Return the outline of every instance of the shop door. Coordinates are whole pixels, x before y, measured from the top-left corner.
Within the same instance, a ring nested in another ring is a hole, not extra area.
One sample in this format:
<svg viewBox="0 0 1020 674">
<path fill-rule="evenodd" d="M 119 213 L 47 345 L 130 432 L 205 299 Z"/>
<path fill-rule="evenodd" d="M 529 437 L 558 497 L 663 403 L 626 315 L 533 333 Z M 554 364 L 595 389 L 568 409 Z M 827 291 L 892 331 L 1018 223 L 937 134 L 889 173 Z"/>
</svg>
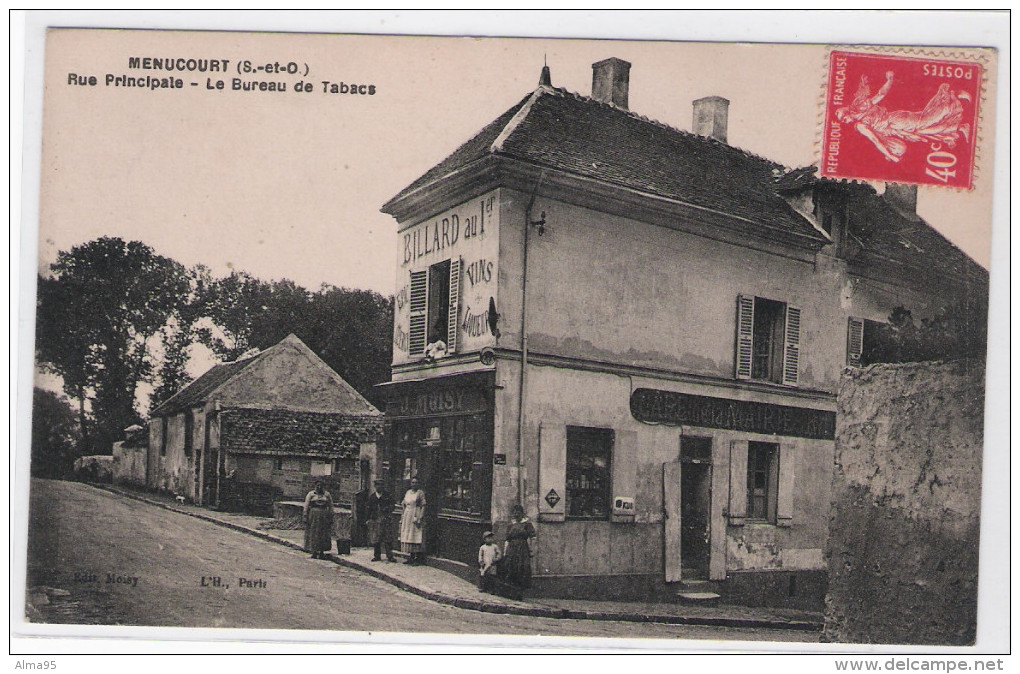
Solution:
<svg viewBox="0 0 1020 674">
<path fill-rule="evenodd" d="M 424 543 L 426 554 L 436 556 L 442 552 L 441 547 L 442 534 L 438 515 L 442 507 L 442 491 L 441 470 L 438 463 L 441 453 L 438 447 L 431 446 L 426 442 L 420 447 L 416 463 L 419 482 L 426 496 L 426 507 L 424 525 Z"/>
<path fill-rule="evenodd" d="M 682 578 L 708 578 L 711 547 L 710 543 L 711 463 L 711 440 L 707 438 L 683 437 L 681 441 L 680 509 Z"/>
</svg>

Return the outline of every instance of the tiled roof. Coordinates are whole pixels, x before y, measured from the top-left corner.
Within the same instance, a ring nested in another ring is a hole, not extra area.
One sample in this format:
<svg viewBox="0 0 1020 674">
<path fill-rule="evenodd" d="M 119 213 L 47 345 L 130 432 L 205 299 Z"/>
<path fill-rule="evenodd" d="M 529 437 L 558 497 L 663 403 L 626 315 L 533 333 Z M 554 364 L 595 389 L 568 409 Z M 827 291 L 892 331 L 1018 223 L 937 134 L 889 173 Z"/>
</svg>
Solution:
<svg viewBox="0 0 1020 674">
<path fill-rule="evenodd" d="M 882 258 L 923 273 L 948 274 L 980 284 L 988 284 L 988 272 L 919 216 L 907 217 L 895 208 L 868 183 L 861 181 L 836 180 L 817 176 L 817 166 L 806 166 L 786 172 L 776 179 L 777 190 L 793 192 L 820 184 L 840 185 L 849 200 L 850 225 L 849 231 L 853 241 L 866 253 Z"/>
<path fill-rule="evenodd" d="M 361 442 L 375 442 L 382 433 L 382 418 L 377 416 L 351 416 L 333 413 L 301 412 L 275 409 L 271 410 L 238 408 L 227 408 L 220 412 L 220 447 L 236 454 L 262 454 L 282 456 L 306 456 L 326 458 L 358 458 Z"/>
<path fill-rule="evenodd" d="M 533 94 L 529 94 L 517 104 L 511 108 L 485 127 L 467 142 L 462 145 L 449 156 L 406 187 L 394 200 L 399 199 L 436 180 L 489 154 L 492 145 L 500 134 L 516 114 L 528 101 Z"/>
<path fill-rule="evenodd" d="M 327 409 L 332 413 L 342 413 L 352 415 L 382 415 L 377 409 L 296 336 L 291 334 L 275 345 L 255 355 L 213 367 L 159 406 L 150 411 L 150 417 L 170 415 L 207 403 L 216 390 L 240 374 L 250 366 L 260 361 L 282 354 L 288 349 L 295 349 L 309 359 L 312 364 L 332 380 L 331 403 Z M 275 405 L 285 408 L 293 406 L 286 403 Z"/>
<path fill-rule="evenodd" d="M 795 233 L 824 242 L 824 237 L 776 193 L 774 178 L 783 172 L 784 166 L 710 138 L 673 128 L 612 105 L 550 87 L 540 86 L 533 94 L 516 105 L 391 200 L 391 204 L 487 155 L 503 156 L 735 216 L 755 224 Z"/>
<path fill-rule="evenodd" d="M 868 185 L 855 185 L 853 189 L 850 208 L 850 232 L 866 252 L 893 261 L 899 265 L 925 273 L 950 274 L 978 284 L 988 285 L 988 272 L 921 218 L 908 218 L 900 213 Z"/>
<path fill-rule="evenodd" d="M 225 383 L 268 352 L 268 350 L 247 358 L 216 365 L 157 407 L 150 411 L 150 416 L 160 416 L 174 414 L 194 406 L 198 406 L 205 403 L 210 393 L 220 386 Z"/>
</svg>

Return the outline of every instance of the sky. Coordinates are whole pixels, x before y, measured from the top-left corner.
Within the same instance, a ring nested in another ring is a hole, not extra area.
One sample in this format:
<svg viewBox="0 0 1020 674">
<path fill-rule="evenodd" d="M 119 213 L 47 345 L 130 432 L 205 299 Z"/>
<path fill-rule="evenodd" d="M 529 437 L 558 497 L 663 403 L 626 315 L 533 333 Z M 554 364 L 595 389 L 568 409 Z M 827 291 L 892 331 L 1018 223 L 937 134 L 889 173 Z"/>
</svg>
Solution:
<svg viewBox="0 0 1020 674">
<path fill-rule="evenodd" d="M 186 265 L 205 264 L 218 276 L 237 268 L 267 280 L 288 278 L 314 291 L 323 283 L 393 293 L 396 222 L 379 210 L 382 204 L 535 88 L 543 63 L 550 65 L 554 86 L 587 95 L 591 87 L 591 64 L 613 55 L 631 62 L 630 107 L 634 112 L 681 129 L 690 130 L 693 99 L 717 94 L 730 99 L 729 143 L 793 167 L 816 162 L 826 48 L 818 45 L 764 45 L 548 39 L 470 38 L 100 30 L 50 30 L 47 39 L 37 267 L 44 272 L 60 251 L 103 235 L 137 239 Z M 992 182 L 980 174 L 972 193 L 920 187 L 918 211 L 980 264 L 988 266 Z M 106 76 L 164 76 L 168 73 L 129 68 L 129 57 L 227 59 L 230 73 L 171 72 L 185 81 L 182 90 L 106 86 Z M 232 91 L 241 62 L 299 64 L 299 74 L 246 74 L 242 79 L 287 83 L 287 92 Z M 374 95 L 324 93 L 322 82 L 373 85 Z M 96 76 L 96 86 L 68 84 L 71 75 L 79 81 Z M 296 82 L 311 83 L 312 92 L 294 92 Z M 984 148 L 983 162 L 991 162 L 991 148 Z M 982 122 L 993 123 L 990 110 Z"/>
</svg>

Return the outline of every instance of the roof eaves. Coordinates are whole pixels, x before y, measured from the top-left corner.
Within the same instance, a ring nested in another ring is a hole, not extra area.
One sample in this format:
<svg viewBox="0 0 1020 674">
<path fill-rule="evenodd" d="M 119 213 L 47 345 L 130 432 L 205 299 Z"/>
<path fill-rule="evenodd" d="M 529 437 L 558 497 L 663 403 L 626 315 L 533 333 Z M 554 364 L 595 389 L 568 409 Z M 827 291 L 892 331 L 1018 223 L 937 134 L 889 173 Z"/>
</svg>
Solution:
<svg viewBox="0 0 1020 674">
<path fill-rule="evenodd" d="M 233 379 L 251 364 L 274 347 L 270 347 L 264 351 L 246 358 L 242 358 L 214 365 L 205 372 L 158 406 L 149 411 L 149 417 L 158 416 L 163 413 L 174 410 L 186 396 L 189 391 L 200 384 L 207 377 L 220 368 L 227 368 L 231 366 L 240 365 L 238 369 L 217 385 L 207 391 L 191 403 L 205 404 L 220 388 Z"/>
<path fill-rule="evenodd" d="M 811 229 L 818 232 L 820 236 L 814 237 L 807 234 L 781 229 L 763 222 L 757 221 L 735 214 L 696 204 L 676 198 L 634 188 L 617 182 L 596 178 L 586 174 L 556 166 L 548 165 L 528 159 L 502 153 L 498 156 L 506 159 L 539 167 L 554 173 L 568 174 L 586 182 L 607 185 L 637 196 L 696 210 L 731 219 L 756 228 L 763 228 L 800 239 L 825 243 L 830 243 L 831 239 L 811 224 Z M 792 217 L 805 218 L 791 209 Z"/>
<path fill-rule="evenodd" d="M 452 177 L 464 174 L 473 170 L 480 164 L 488 160 L 491 155 L 487 152 L 486 154 L 473 160 L 454 170 L 444 174 L 427 183 L 419 186 L 412 191 L 400 194 L 386 202 L 381 208 L 381 212 L 391 215 L 395 214 L 397 204 L 407 201 L 418 195 L 426 192 L 439 183 L 446 181 Z"/>
</svg>

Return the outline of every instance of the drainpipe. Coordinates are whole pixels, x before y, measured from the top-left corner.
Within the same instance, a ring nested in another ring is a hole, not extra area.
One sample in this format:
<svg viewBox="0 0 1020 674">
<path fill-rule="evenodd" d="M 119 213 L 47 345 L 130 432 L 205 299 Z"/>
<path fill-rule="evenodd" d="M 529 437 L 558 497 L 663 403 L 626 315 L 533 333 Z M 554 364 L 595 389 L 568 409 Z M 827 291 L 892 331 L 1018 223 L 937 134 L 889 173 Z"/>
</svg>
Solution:
<svg viewBox="0 0 1020 674">
<path fill-rule="evenodd" d="M 538 189 L 544 176 L 544 169 L 534 187 L 525 214 L 523 256 L 521 323 L 521 368 L 519 386 L 518 445 L 518 463 L 517 467 L 518 497 L 518 503 L 524 505 L 526 469 L 525 471 L 524 437 L 526 416 L 525 411 L 525 404 L 527 387 L 528 345 L 528 327 L 527 300 L 528 278 L 528 257 L 531 226 L 536 225 L 540 227 L 540 234 L 544 231 L 545 217 L 544 211 L 538 221 L 532 221 L 532 212 Z"/>
</svg>

